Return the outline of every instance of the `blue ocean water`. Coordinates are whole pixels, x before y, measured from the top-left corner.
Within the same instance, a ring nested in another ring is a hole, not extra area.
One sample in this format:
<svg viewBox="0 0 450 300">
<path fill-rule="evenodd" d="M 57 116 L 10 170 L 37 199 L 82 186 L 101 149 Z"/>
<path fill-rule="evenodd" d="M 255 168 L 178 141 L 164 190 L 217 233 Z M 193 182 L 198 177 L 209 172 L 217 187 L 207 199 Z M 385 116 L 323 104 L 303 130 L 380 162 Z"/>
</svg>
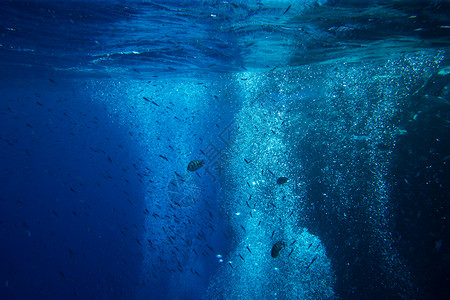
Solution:
<svg viewBox="0 0 450 300">
<path fill-rule="evenodd" d="M 107 1 L 9 0 L 0 4 L 0 299 L 449 299 L 450 293 L 449 199 L 450 129 L 450 71 L 448 55 L 450 43 L 450 1 L 441 0 L 407 1 L 369 0 L 153 1 Z"/>
</svg>

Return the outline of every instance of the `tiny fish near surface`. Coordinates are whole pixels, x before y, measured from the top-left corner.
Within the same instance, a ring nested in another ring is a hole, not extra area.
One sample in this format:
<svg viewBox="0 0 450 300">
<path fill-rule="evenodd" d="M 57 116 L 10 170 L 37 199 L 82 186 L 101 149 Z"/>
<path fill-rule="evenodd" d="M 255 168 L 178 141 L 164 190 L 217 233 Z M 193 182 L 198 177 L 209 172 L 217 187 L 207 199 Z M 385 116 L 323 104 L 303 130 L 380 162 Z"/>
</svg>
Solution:
<svg viewBox="0 0 450 300">
<path fill-rule="evenodd" d="M 277 241 L 279 242 L 275 243 L 271 250 L 271 255 L 274 259 L 275 258 L 279 255 L 279 253 L 285 246 L 285 242 L 281 241 Z"/>
<path fill-rule="evenodd" d="M 188 165 L 187 170 L 192 172 L 196 171 L 201 168 L 204 164 L 204 160 L 192 160 Z"/>
</svg>

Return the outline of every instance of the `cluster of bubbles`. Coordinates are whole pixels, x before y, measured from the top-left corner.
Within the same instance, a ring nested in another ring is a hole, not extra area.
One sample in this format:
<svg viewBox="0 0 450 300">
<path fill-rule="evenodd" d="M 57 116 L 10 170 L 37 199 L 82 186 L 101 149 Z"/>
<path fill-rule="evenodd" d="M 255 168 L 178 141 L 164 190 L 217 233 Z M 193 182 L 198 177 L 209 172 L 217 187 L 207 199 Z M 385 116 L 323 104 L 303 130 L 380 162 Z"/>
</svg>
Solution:
<svg viewBox="0 0 450 300">
<path fill-rule="evenodd" d="M 214 298 L 237 299 L 261 299 L 269 297 L 273 299 L 299 298 L 312 299 L 332 298 L 334 294 L 333 287 L 335 276 L 331 267 L 331 263 L 319 238 L 297 224 L 301 215 L 302 189 L 302 178 L 291 173 L 288 168 L 287 147 L 284 142 L 283 124 L 285 111 L 285 99 L 279 99 L 275 93 L 269 96 L 254 90 L 256 86 L 262 89 L 269 88 L 265 77 L 248 74 L 238 74 L 237 78 L 244 77 L 248 79 L 241 85 L 242 107 L 235 120 L 235 133 L 233 143 L 229 148 L 225 186 L 227 196 L 223 200 L 222 206 L 228 214 L 230 222 L 235 232 L 233 250 L 225 257 L 220 257 L 223 262 L 209 287 L 207 296 Z M 277 247 L 275 256 L 272 249 Z M 258 99 L 252 98 L 256 93 Z M 264 141 L 259 144 L 253 141 Z"/>
</svg>

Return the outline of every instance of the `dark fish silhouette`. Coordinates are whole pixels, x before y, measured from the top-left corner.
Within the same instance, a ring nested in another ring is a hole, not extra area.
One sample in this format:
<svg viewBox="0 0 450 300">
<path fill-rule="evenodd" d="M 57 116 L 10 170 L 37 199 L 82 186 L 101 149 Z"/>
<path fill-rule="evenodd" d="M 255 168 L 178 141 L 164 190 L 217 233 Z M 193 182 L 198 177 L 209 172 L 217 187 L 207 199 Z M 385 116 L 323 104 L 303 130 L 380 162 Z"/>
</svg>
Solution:
<svg viewBox="0 0 450 300">
<path fill-rule="evenodd" d="M 204 163 L 204 160 L 192 160 L 188 165 L 187 170 L 192 172 L 196 171 L 202 167 Z"/>
<path fill-rule="evenodd" d="M 162 155 L 159 155 L 159 157 L 160 157 L 168 162 L 169 162 L 168 158 Z"/>
<path fill-rule="evenodd" d="M 317 257 L 317 254 L 310 263 L 306 269 L 305 272 L 308 271 L 312 264 L 316 261 Z"/>
<path fill-rule="evenodd" d="M 288 256 L 288 259 L 290 257 L 294 250 L 295 249 L 292 249 Z"/>
<path fill-rule="evenodd" d="M 277 180 L 277 184 L 281 185 L 282 184 L 286 183 L 288 180 L 288 178 L 286 177 L 279 177 Z"/>
<path fill-rule="evenodd" d="M 288 12 L 291 7 L 291 6 L 290 4 L 284 12 L 283 12 L 282 16 Z"/>
<path fill-rule="evenodd" d="M 285 243 L 282 241 L 277 241 L 279 242 L 275 243 L 271 250 L 271 255 L 274 259 L 275 258 L 280 254 L 278 253 L 285 247 Z"/>
</svg>

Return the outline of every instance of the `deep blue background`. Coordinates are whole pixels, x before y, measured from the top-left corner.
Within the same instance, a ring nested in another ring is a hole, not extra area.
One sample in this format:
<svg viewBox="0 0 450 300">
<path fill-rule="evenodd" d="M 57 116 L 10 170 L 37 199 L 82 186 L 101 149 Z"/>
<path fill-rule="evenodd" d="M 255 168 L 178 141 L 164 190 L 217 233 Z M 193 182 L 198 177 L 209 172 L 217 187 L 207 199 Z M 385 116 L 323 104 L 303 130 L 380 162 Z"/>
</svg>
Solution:
<svg viewBox="0 0 450 300">
<path fill-rule="evenodd" d="M 182 294 L 173 290 L 175 275 L 184 274 L 197 290 L 185 298 L 197 299 L 204 293 L 219 264 L 216 254 L 226 254 L 233 246 L 233 237 L 226 215 L 219 209 L 222 169 L 216 169 L 213 177 L 204 168 L 191 181 L 202 188 L 195 208 L 182 210 L 175 207 L 161 210 L 155 204 L 166 196 L 167 178 L 174 178 L 172 172 L 163 179 L 159 171 L 168 165 L 185 177 L 185 161 L 202 157 L 201 150 L 211 141 L 223 155 L 229 145 L 216 140 L 232 120 L 242 98 L 237 85 L 228 90 L 231 73 L 250 71 L 265 72 L 291 70 L 297 66 L 343 58 L 348 60 L 374 63 L 388 61 L 390 55 L 438 51 L 448 49 L 448 1 L 365 1 L 329 1 L 325 6 L 311 0 L 305 7 L 311 10 L 304 14 L 295 4 L 264 5 L 256 1 L 242 2 L 210 1 L 203 4 L 179 1 L 95 1 L 3 1 L 0 11 L 0 299 L 119 299 L 163 297 Z M 397 139 L 387 177 L 391 183 L 392 225 L 396 248 L 413 274 L 417 290 L 409 292 L 420 297 L 447 299 L 449 292 L 448 193 L 449 134 L 448 77 L 434 75 L 414 82 L 415 89 L 427 83 L 423 90 L 402 100 L 392 124 L 408 131 Z M 364 206 L 354 209 L 348 221 L 343 221 L 336 205 L 322 196 L 330 191 L 325 184 L 328 174 L 322 170 L 330 163 L 322 159 L 331 152 L 322 138 L 330 132 L 320 126 L 307 134 L 311 143 L 299 149 L 290 148 L 295 169 L 295 154 L 307 162 L 301 172 L 309 180 L 307 185 L 308 203 L 304 213 L 306 226 L 323 241 L 337 276 L 336 293 L 344 299 L 388 298 L 398 290 L 385 284 L 390 270 L 382 269 L 372 248 L 369 226 L 358 223 L 368 216 Z M 185 92 L 202 89 L 207 93 L 205 103 L 215 103 L 200 117 L 206 126 L 192 129 L 185 142 L 195 150 L 182 160 L 179 147 L 170 141 L 175 128 L 191 125 L 191 119 L 174 119 L 189 113 L 161 97 L 157 107 L 136 95 L 147 107 L 144 111 L 132 106 L 136 115 L 150 111 L 150 118 L 157 123 L 170 105 L 174 117 L 154 140 L 147 141 L 148 149 L 142 149 L 140 130 L 132 119 L 122 118 L 123 107 L 112 113 L 109 99 L 125 95 L 93 82 L 110 81 L 111 85 L 139 80 L 142 86 L 186 78 L 192 79 L 192 73 L 201 78 Z M 329 108 L 310 100 L 292 106 L 312 119 Z M 393 14 L 366 15 L 363 10 L 376 2 Z M 342 98 L 335 109 L 346 109 L 345 92 L 335 91 Z M 336 199 L 352 196 L 356 202 L 363 199 L 349 192 L 335 195 Z M 370 43 L 394 39 L 379 50 Z M 166 144 L 165 153 L 155 152 L 152 145 Z M 378 144 L 373 151 L 386 152 L 390 145 Z M 367 172 L 362 162 L 354 172 Z M 371 191 L 362 179 L 361 191 Z M 299 90 L 308 84 L 299 79 Z M 442 67 L 449 66 L 448 59 L 443 58 Z M 243 76 L 238 80 L 245 83 L 250 76 Z M 148 248 L 148 237 L 156 248 Z M 335 120 L 350 119 L 338 114 Z M 396 38 L 410 42 L 396 44 Z M 331 62 L 330 73 L 338 69 Z M 148 267 L 148 274 L 143 275 L 143 266 Z M 418 122 L 410 121 L 416 113 Z M 169 157 L 168 163 L 158 155 Z M 372 174 L 366 173 L 368 183 Z M 345 171 L 345 161 L 340 167 Z"/>
<path fill-rule="evenodd" d="M 84 95 L 75 91 L 65 91 L 64 82 L 60 82 L 56 85 L 45 78 L 34 83 L 24 80 L 16 84 L 2 87 L 1 118 L 1 145 L 2 185 L 0 218 L 2 235 L 1 276 L 3 299 L 45 298 L 50 299 L 63 299 L 72 295 L 82 298 L 122 299 L 129 297 L 137 281 L 143 256 L 142 251 L 135 240 L 142 234 L 143 215 L 141 211 L 143 195 L 143 188 L 133 167 L 141 165 L 133 151 L 133 144 L 127 132 L 113 124 L 101 107 L 88 101 Z"/>
</svg>

